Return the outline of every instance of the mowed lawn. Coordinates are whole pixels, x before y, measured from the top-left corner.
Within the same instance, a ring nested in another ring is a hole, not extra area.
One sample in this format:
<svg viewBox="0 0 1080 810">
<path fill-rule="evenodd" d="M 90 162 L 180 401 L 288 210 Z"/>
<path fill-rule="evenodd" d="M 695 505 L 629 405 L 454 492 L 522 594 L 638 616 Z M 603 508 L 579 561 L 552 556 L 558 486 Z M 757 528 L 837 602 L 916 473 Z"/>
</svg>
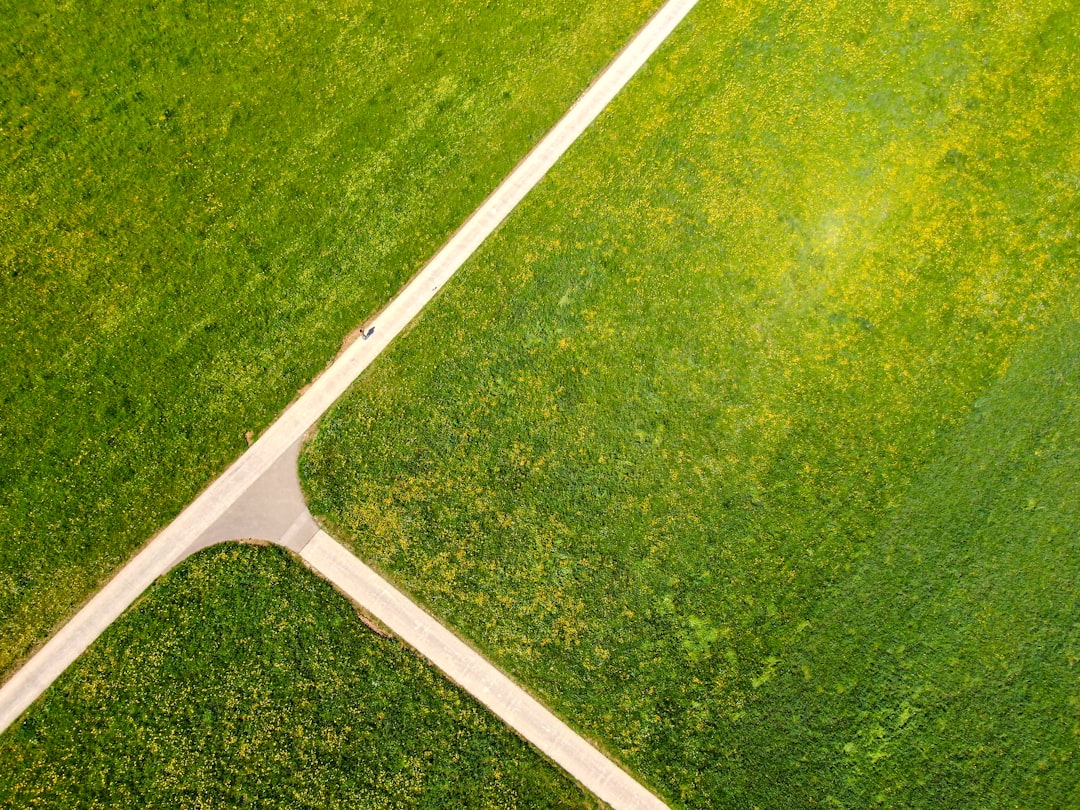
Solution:
<svg viewBox="0 0 1080 810">
<path fill-rule="evenodd" d="M 282 3 L 206 2 L 64 3 L 0 0 L 0 474 L 0 674 L 5 674 L 235 457 L 333 356 L 347 333 L 386 301 L 545 132 L 659 3 L 552 2 L 516 9 L 479 2 L 316 0 Z"/>
<path fill-rule="evenodd" d="M 726 3 L 704 1 L 645 70 L 403 339 L 378 361 L 327 419 L 300 461 L 313 508 L 361 554 L 446 619 L 674 805 L 692 807 L 1064 807 L 1080 805 L 1080 264 L 1076 229 L 1080 218 L 1080 14 L 1073 3 Z"/>
<path fill-rule="evenodd" d="M 395 640 L 383 639 L 364 626 L 345 599 L 279 549 L 234 545 L 204 551 L 164 578 L 60 679 L 20 725 L 0 741 L 0 804 L 6 807 L 133 807 L 188 808 L 213 807 L 595 807 L 583 791 L 484 709 Z"/>
</svg>

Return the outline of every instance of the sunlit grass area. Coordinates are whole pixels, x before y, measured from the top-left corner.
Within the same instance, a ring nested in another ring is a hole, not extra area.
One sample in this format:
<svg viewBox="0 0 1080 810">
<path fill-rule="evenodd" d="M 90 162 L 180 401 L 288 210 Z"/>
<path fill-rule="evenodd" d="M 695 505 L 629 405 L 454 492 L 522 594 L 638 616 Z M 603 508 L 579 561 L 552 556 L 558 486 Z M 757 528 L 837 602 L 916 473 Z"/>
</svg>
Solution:
<svg viewBox="0 0 1080 810">
<path fill-rule="evenodd" d="M 1 0 L 0 10 L 0 366 L 0 674 L 10 668 L 236 456 L 332 357 L 346 334 L 388 299 L 558 118 L 658 3 L 555 2 L 514 8 L 489 4 L 320 0 L 280 3 L 205 2 L 67 3 Z"/>
<path fill-rule="evenodd" d="M 1071 3 L 704 4 L 406 337 L 376 364 L 325 422 L 301 462 L 313 508 L 363 555 L 445 618 L 674 804 L 684 806 L 1068 806 L 1078 804 L 1080 517 L 1080 293 L 1076 226 L 1080 220 L 1079 20 Z"/>
<path fill-rule="evenodd" d="M 159 582 L 135 608 L 115 624 L 47 693 L 17 728 L 0 737 L 0 803 L 7 807 L 429 807 L 593 807 L 583 791 L 475 702 L 396 641 L 381 638 L 363 624 L 343 597 L 278 549 L 232 545 L 204 551 Z"/>
</svg>

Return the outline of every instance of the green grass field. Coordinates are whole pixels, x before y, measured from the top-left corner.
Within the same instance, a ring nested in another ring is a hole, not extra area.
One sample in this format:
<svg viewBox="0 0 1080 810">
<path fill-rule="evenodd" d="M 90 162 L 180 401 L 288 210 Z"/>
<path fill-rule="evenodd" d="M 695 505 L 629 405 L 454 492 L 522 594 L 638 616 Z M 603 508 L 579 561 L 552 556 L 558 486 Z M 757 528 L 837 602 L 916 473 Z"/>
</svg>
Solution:
<svg viewBox="0 0 1080 810">
<path fill-rule="evenodd" d="M 0 739 L 0 804 L 6 807 L 357 807 L 488 807 L 593 806 L 583 791 L 480 706 L 396 641 L 381 638 L 363 626 L 345 599 L 279 549 L 235 545 L 217 547 L 197 555 L 161 581 L 60 679 L 17 729 Z"/>
<path fill-rule="evenodd" d="M 333 356 L 345 335 L 396 291 L 562 113 L 659 3 L 556 2 L 513 9 L 482 3 L 374 3 L 369 0 L 304 0 L 292 3 L 58 3 L 0 0 L 0 388 L 0 674 L 5 674 L 245 448 L 245 432 L 257 434 Z"/>
<path fill-rule="evenodd" d="M 1080 393 L 1080 136 L 1078 8 L 1053 1 L 1030 4 L 701 4 L 664 49 L 404 338 L 376 363 L 328 418 L 300 461 L 313 508 L 360 553 L 464 633 L 581 730 L 596 737 L 671 803 L 681 806 L 1062 807 L 1080 805 Z"/>
</svg>

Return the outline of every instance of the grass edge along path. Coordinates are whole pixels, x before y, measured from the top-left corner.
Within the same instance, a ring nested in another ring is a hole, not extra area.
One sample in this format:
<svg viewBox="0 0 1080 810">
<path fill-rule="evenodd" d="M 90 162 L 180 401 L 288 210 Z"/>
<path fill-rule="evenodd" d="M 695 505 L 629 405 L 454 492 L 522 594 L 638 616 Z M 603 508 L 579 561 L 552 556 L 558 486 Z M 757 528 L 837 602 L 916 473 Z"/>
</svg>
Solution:
<svg viewBox="0 0 1080 810">
<path fill-rule="evenodd" d="M 319 531 L 300 552 L 300 557 L 340 590 L 372 614 L 451 680 L 470 694 L 597 797 L 616 810 L 659 810 L 667 806 L 609 756 L 583 737 L 443 624 L 363 563 L 354 554 L 323 531 Z"/>
<path fill-rule="evenodd" d="M 324 580 L 280 548 L 227 543 L 198 553 L 157 582 L 133 609 L 107 631 L 29 714 L 25 723 L 0 737 L 0 805 L 15 807 L 313 807 L 596 806 L 594 800 L 528 744 L 399 641 L 378 636 L 363 626 L 352 605 Z"/>
</svg>

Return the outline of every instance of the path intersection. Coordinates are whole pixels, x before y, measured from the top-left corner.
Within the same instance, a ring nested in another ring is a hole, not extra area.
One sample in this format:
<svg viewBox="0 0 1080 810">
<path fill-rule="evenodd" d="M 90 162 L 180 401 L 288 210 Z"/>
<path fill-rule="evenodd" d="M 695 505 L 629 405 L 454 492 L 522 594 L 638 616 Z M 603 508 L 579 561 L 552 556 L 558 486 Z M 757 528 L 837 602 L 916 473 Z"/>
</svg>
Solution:
<svg viewBox="0 0 1080 810">
<path fill-rule="evenodd" d="M 665 807 L 660 800 L 592 746 L 493 665 L 323 531 L 309 513 L 299 485 L 297 461 L 304 439 L 320 418 L 370 364 L 419 313 L 597 117 L 695 5 L 698 0 L 669 0 L 598 77 L 584 94 L 403 290 L 364 328 L 365 339 L 355 341 L 265 432 L 253 445 L 141 551 L 0 688 L 0 733 L 12 725 L 76 658 L 155 581 L 198 550 L 217 543 L 247 539 L 262 540 L 287 547 L 360 606 L 364 608 L 603 801 L 616 808 Z"/>
</svg>

